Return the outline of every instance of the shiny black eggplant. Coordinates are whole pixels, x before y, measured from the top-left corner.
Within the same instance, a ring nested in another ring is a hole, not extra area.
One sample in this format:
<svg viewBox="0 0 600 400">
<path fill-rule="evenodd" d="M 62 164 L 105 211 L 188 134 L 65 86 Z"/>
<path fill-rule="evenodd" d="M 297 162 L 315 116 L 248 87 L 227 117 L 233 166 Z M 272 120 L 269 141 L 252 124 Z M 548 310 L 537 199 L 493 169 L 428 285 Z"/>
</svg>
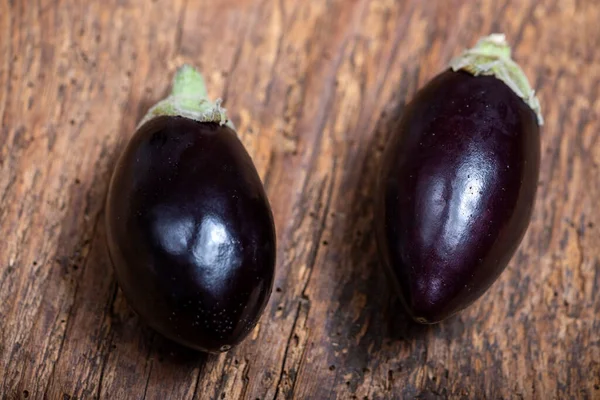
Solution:
<svg viewBox="0 0 600 400">
<path fill-rule="evenodd" d="M 469 50 L 451 63 L 452 67 L 438 75 L 419 91 L 405 108 L 384 152 L 376 203 L 375 224 L 378 246 L 382 261 L 404 305 L 415 320 L 422 323 L 438 322 L 466 308 L 486 291 L 503 271 L 519 246 L 528 226 L 535 200 L 540 165 L 540 126 L 543 122 L 537 100 L 521 70 L 510 58 L 510 51 L 501 34 L 482 39 L 474 49 Z"/>
<path fill-rule="evenodd" d="M 106 219 L 109 252 L 119 284 L 128 302 L 146 323 L 165 336 L 181 344 L 198 350 L 212 352 L 225 351 L 242 341 L 256 324 L 269 299 L 273 284 L 276 246 L 275 230 L 270 206 L 255 166 L 232 126 L 225 118 L 225 110 L 206 100 L 204 91 L 194 87 L 197 72 L 189 67 L 183 67 L 175 79 L 173 95 L 153 108 L 139 126 L 116 165 L 109 189 Z"/>
</svg>

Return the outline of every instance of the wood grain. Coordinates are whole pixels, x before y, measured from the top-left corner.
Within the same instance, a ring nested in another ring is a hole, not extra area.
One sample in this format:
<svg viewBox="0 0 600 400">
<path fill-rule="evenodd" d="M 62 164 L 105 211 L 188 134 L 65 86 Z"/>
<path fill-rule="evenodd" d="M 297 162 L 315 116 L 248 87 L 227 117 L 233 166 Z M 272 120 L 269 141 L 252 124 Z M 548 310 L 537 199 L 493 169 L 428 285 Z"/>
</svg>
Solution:
<svg viewBox="0 0 600 400">
<path fill-rule="evenodd" d="M 509 399 L 600 398 L 600 98 L 600 2 L 580 0 L 429 1 L 359 0 L 156 0 L 0 0 L 0 394 L 7 399 L 296 399 L 504 398 Z M 391 123 L 419 87 L 443 69 L 452 56 L 492 31 L 505 31 L 518 59 L 540 95 L 546 120 L 542 140 L 543 157 L 537 204 L 529 231 L 508 269 L 482 299 L 460 315 L 436 326 L 422 327 L 410 324 L 380 271 L 372 232 L 373 183 Z M 273 207 L 278 235 L 277 287 L 258 327 L 242 345 L 220 356 L 196 354 L 172 344 L 146 327 L 129 309 L 115 281 L 105 247 L 104 200 L 113 164 L 143 113 L 167 92 L 175 68 L 186 61 L 204 71 L 212 97 L 222 97 L 263 179 Z"/>
</svg>

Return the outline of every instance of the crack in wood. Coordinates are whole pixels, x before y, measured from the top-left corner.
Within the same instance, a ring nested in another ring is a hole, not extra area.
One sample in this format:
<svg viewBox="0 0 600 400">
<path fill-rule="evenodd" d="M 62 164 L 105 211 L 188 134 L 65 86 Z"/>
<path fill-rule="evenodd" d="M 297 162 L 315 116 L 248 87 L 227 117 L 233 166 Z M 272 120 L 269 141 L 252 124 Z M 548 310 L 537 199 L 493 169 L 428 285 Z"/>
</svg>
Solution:
<svg viewBox="0 0 600 400">
<path fill-rule="evenodd" d="M 305 317 L 307 317 L 308 313 L 310 309 L 310 300 L 306 299 L 298 302 L 297 312 L 296 313 L 290 334 L 286 343 L 283 359 L 281 365 L 279 376 L 277 381 L 275 394 L 273 398 L 278 400 L 282 382 L 284 377 L 287 373 L 285 369 L 285 365 L 287 361 L 289 353 L 294 336 L 296 336 L 296 330 L 298 321 L 302 315 L 301 311 L 304 304 L 307 308 Z M 294 387 L 296 379 L 292 380 L 292 390 Z M 304 353 L 306 345 L 302 351 Z M 290 393 L 293 394 L 293 391 Z"/>
<path fill-rule="evenodd" d="M 148 347 L 148 352 L 146 358 L 146 365 L 148 365 L 149 363 L 148 369 L 148 373 L 147 375 L 143 393 L 142 400 L 146 400 L 147 392 L 151 376 L 152 370 L 154 365 L 154 361 L 151 357 L 151 356 L 153 349 L 153 345 L 155 341 L 155 335 L 157 334 L 152 334 L 151 342 L 149 346 Z"/>
<path fill-rule="evenodd" d="M 247 391 L 249 386 L 250 380 L 249 373 L 250 367 L 250 363 L 248 358 L 245 358 L 245 364 L 244 368 L 242 372 L 242 379 L 243 385 L 241 393 L 241 398 L 247 398 Z"/>
<path fill-rule="evenodd" d="M 183 33 L 184 27 L 185 17 L 188 4 L 188 0 L 184 0 L 178 17 L 174 43 L 174 52 L 176 55 L 180 52 Z"/>
<path fill-rule="evenodd" d="M 103 358 L 98 385 L 98 389 L 97 398 L 101 399 L 102 387 L 105 371 L 111 352 L 111 348 L 113 337 L 112 333 L 110 328 L 107 344 L 106 346 L 107 350 Z M 111 319 L 111 315 L 113 311 L 114 304 L 117 298 L 118 288 L 117 284 L 115 279 L 112 284 L 114 286 L 112 296 L 111 296 L 104 313 L 104 321 L 108 316 L 108 319 Z M 97 351 L 100 351 L 101 343 L 99 341 Z"/>
</svg>

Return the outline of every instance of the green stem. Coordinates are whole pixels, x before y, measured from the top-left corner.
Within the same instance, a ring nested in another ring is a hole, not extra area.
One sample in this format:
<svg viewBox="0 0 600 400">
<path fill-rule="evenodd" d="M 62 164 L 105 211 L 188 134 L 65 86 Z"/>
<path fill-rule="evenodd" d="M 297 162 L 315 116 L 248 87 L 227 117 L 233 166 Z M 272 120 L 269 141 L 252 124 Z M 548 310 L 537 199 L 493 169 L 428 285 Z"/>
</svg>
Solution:
<svg viewBox="0 0 600 400">
<path fill-rule="evenodd" d="M 173 81 L 171 94 L 174 96 L 194 97 L 203 98 L 208 98 L 205 82 L 203 76 L 198 71 L 188 64 L 185 64 L 179 68 L 174 77 Z"/>
<path fill-rule="evenodd" d="M 188 65 L 183 65 L 176 73 L 173 79 L 171 94 L 166 98 L 160 101 L 153 106 L 142 119 L 138 125 L 138 128 L 150 120 L 160 116 L 176 116 L 188 118 L 200 122 L 217 122 L 222 125 L 226 124 L 234 130 L 236 129 L 227 117 L 225 109 L 221 107 L 221 100 L 219 99 L 213 102 L 208 98 L 205 82 L 203 76 L 195 69 Z"/>
<path fill-rule="evenodd" d="M 511 57 L 511 49 L 506 40 L 504 34 L 494 34 L 481 38 L 473 48 L 464 51 L 462 54 L 451 61 L 450 66 L 454 71 L 461 70 L 468 72 L 475 76 L 482 75 L 491 75 L 501 80 L 529 105 L 536 115 L 539 126 L 543 125 L 543 118 L 539 101 L 524 72 L 521 68 Z"/>
</svg>

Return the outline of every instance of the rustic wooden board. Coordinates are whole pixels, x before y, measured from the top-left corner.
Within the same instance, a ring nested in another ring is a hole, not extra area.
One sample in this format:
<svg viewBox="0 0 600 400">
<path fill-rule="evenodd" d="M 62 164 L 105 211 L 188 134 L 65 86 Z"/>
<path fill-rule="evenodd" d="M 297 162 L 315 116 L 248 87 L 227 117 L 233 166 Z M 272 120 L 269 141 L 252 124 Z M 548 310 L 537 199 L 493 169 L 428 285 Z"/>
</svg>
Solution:
<svg viewBox="0 0 600 400">
<path fill-rule="evenodd" d="M 6 398 L 91 399 L 261 399 L 516 398 L 600 398 L 600 99 L 600 2 L 589 0 L 513 1 L 407 0 L 157 0 L 0 0 L 0 391 Z M 380 272 L 373 238 L 372 219 L 373 184 L 390 123 L 418 88 L 444 68 L 449 59 L 482 35 L 503 30 L 515 47 L 515 54 L 539 92 L 547 122 L 542 137 L 543 156 L 538 200 L 530 229 L 508 269 L 483 298 L 462 314 L 434 327 L 411 325 Z M 171 344 L 138 321 L 119 291 L 106 252 L 103 212 L 108 180 L 116 158 L 146 109 L 165 94 L 175 68 L 183 62 L 195 64 L 207 75 L 210 95 L 222 97 L 265 183 L 273 208 L 279 236 L 276 288 L 259 326 L 241 346 L 220 356 L 196 354 Z"/>
</svg>

